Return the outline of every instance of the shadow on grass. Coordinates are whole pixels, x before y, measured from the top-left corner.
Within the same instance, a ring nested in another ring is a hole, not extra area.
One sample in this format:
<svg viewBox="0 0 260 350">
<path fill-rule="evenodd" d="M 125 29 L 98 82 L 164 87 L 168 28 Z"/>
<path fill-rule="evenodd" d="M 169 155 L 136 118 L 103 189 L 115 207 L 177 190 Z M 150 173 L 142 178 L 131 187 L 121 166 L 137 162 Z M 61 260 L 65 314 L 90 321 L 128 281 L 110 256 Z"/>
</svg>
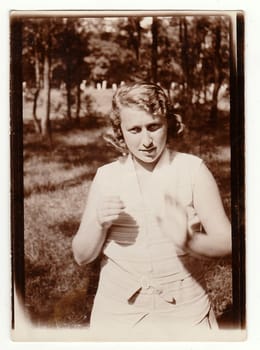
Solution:
<svg viewBox="0 0 260 350">
<path fill-rule="evenodd" d="M 95 141 L 88 143 L 84 146 L 78 145 L 67 145 L 63 147 L 58 147 L 54 155 L 54 159 L 63 166 L 64 170 L 68 170 L 78 166 L 86 165 L 91 169 L 90 171 L 93 176 L 93 170 L 100 166 L 112 161 L 120 154 L 117 152 L 103 140 L 102 135 L 99 135 Z"/>
<path fill-rule="evenodd" d="M 51 155 L 55 149 L 61 145 L 61 140 L 60 136 L 64 136 L 65 139 L 67 135 L 72 135 L 77 132 L 84 131 L 96 132 L 104 128 L 109 127 L 108 116 L 98 113 L 94 113 L 89 116 L 84 118 L 80 118 L 78 121 L 74 119 L 69 120 L 65 119 L 59 119 L 51 121 L 52 125 L 52 129 L 53 143 L 52 147 L 44 142 L 40 134 L 36 133 L 34 128 L 34 124 L 32 120 L 28 120 L 24 121 L 23 126 L 23 133 L 16 136 L 23 138 L 24 160 L 25 160 L 31 156 L 36 154 L 40 156 L 42 155 Z M 59 141 L 56 140 L 58 136 Z"/>
<path fill-rule="evenodd" d="M 93 111 L 86 116 L 78 119 L 73 118 L 69 119 L 67 118 L 63 118 L 51 119 L 51 128 L 53 133 L 70 131 L 74 129 L 86 129 L 91 130 L 101 128 L 109 125 L 109 117 L 108 115 Z M 26 119 L 23 124 L 23 133 L 26 134 L 31 133 L 35 133 L 34 123 L 32 119 Z"/>
<path fill-rule="evenodd" d="M 91 263 L 83 266 L 78 266 L 74 261 L 73 269 L 68 272 L 66 279 L 70 281 L 64 291 L 60 291 L 61 284 L 57 283 L 57 279 L 58 275 L 62 276 L 66 270 L 66 265 L 68 260 L 55 269 L 53 267 L 52 259 L 50 259 L 44 264 L 39 261 L 32 263 L 29 257 L 26 257 L 27 291 L 26 295 L 27 299 L 26 305 L 28 314 L 33 324 L 38 325 L 52 327 L 86 327 L 89 325 L 90 317 L 94 299 L 98 285 L 100 266 L 100 257 Z M 67 220 L 59 222 L 47 227 L 53 235 L 56 230 L 64 235 L 64 239 L 71 238 L 75 233 L 80 223 L 76 220 Z M 87 282 L 82 286 L 81 282 L 77 283 L 81 278 Z M 38 301 L 44 299 L 44 303 L 40 306 Z M 69 259 L 73 259 L 72 255 Z"/>
<path fill-rule="evenodd" d="M 235 320 L 233 306 L 232 304 L 228 304 L 222 314 L 217 319 L 218 325 L 220 329 L 234 329 L 236 328 L 235 324 Z"/>
<path fill-rule="evenodd" d="M 228 111 L 218 110 L 217 118 L 213 124 L 210 116 L 211 104 L 194 104 L 192 109 L 192 113 L 188 117 L 186 121 L 184 118 L 184 123 L 186 127 L 195 132 L 197 136 L 202 138 L 205 136 L 213 136 L 216 143 L 216 145 L 228 146 L 230 143 L 230 112 Z M 185 115 L 185 110 L 181 114 Z"/>
<path fill-rule="evenodd" d="M 51 149 L 46 145 L 42 143 L 41 139 L 34 133 L 29 133 L 24 135 L 24 162 L 30 162 L 33 157 L 37 158 L 33 161 L 37 164 L 39 171 L 39 175 L 41 171 L 41 164 L 50 164 L 50 174 L 43 183 L 36 183 L 30 187 L 24 189 L 24 197 L 28 197 L 33 193 L 42 193 L 76 186 L 86 181 L 93 179 L 96 172 L 97 168 L 116 159 L 119 154 L 116 150 L 103 139 L 102 134 L 103 130 L 100 127 L 98 121 L 92 130 L 86 129 L 85 135 L 85 125 L 82 132 L 77 129 L 70 129 L 66 130 L 61 128 L 62 131 L 58 132 L 59 135 L 56 139 L 55 147 Z M 60 182 L 57 174 L 51 175 L 51 166 L 54 166 L 54 171 L 58 170 L 61 173 Z M 79 171 L 75 171 L 76 168 L 83 168 Z M 57 168 L 52 164 L 56 164 Z M 71 173 L 69 174 L 70 169 Z"/>
<path fill-rule="evenodd" d="M 64 221 L 55 223 L 55 225 L 48 225 L 48 227 L 51 231 L 55 230 L 62 233 L 65 237 L 69 237 L 69 238 L 74 236 L 79 226 L 80 222 L 81 221 L 66 220 L 68 221 Z"/>
<path fill-rule="evenodd" d="M 83 327 L 88 327 L 89 325 L 92 308 L 98 285 L 99 273 L 100 267 L 99 258 L 87 266 L 88 275 L 85 287 L 76 287 L 64 293 L 64 292 L 54 297 L 50 298 L 45 293 L 45 303 L 41 305 L 27 303 L 27 311 L 33 324 L 42 326 L 55 327 L 61 328 L 62 327 L 78 328 Z M 42 282 L 49 277 L 46 275 L 41 275 L 40 278 Z"/>
<path fill-rule="evenodd" d="M 68 189 L 68 188 L 76 186 L 83 183 L 84 182 L 91 179 L 94 175 L 91 173 L 87 173 L 76 177 L 72 179 L 65 180 L 59 183 L 51 183 L 43 184 L 39 185 L 39 184 L 33 186 L 35 187 L 31 188 L 25 188 L 23 194 L 24 192 L 24 198 L 27 198 L 34 194 L 44 193 L 49 192 L 53 192 L 59 190 Z"/>
<path fill-rule="evenodd" d="M 89 265 L 88 286 L 86 289 L 77 289 L 65 294 L 58 300 L 53 304 L 53 310 L 52 317 L 49 317 L 48 322 L 49 326 L 68 327 L 88 327 L 89 325 L 92 308 L 98 285 L 99 274 L 100 264 L 99 259 L 97 259 Z"/>
<path fill-rule="evenodd" d="M 51 182 L 51 180 L 45 184 L 36 184 L 31 188 L 24 189 L 24 198 L 29 197 L 33 193 L 43 193 L 77 186 L 86 181 L 92 180 L 96 172 L 97 168 L 116 159 L 118 152 L 114 151 L 111 147 L 107 146 L 103 140 L 101 139 L 89 144 L 85 146 L 66 146 L 59 148 L 49 157 L 43 157 L 41 160 L 42 163 L 51 161 L 61 165 L 64 171 L 72 170 L 78 167 L 86 167 L 84 173 L 69 179 L 61 180 L 59 183 Z"/>
</svg>

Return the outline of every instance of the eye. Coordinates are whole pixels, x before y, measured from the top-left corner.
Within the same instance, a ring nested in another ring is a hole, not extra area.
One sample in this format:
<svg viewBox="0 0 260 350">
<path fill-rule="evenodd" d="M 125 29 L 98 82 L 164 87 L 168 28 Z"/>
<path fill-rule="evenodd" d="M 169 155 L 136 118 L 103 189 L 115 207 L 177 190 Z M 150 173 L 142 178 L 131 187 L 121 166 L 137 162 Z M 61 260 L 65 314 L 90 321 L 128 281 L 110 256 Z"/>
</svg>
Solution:
<svg viewBox="0 0 260 350">
<path fill-rule="evenodd" d="M 128 131 L 133 134 L 139 133 L 141 130 L 141 128 L 139 127 L 134 127 L 128 130 Z"/>
<path fill-rule="evenodd" d="M 154 124 L 150 124 L 147 129 L 150 131 L 152 131 L 152 132 L 157 130 L 161 128 L 162 127 L 162 123 L 152 123 Z"/>
</svg>

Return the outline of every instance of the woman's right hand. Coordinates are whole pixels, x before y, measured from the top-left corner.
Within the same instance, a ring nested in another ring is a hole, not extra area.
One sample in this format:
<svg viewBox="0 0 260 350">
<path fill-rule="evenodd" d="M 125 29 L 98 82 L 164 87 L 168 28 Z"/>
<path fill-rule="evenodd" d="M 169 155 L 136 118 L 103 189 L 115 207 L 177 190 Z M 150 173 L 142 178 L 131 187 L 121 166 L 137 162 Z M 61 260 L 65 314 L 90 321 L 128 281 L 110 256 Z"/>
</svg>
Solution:
<svg viewBox="0 0 260 350">
<path fill-rule="evenodd" d="M 119 196 L 106 196 L 100 200 L 99 204 L 97 208 L 97 214 L 98 220 L 101 226 L 107 229 L 112 225 L 113 221 L 118 219 L 119 215 L 123 212 L 125 208 L 124 204 L 120 198 Z"/>
<path fill-rule="evenodd" d="M 188 239 L 189 239 L 187 227 L 187 213 L 184 207 L 179 203 L 170 195 L 165 195 L 164 200 L 164 211 L 162 215 L 157 218 L 158 223 L 161 228 L 162 232 L 170 238 L 174 242 L 175 246 L 183 250 L 185 250 Z"/>
</svg>

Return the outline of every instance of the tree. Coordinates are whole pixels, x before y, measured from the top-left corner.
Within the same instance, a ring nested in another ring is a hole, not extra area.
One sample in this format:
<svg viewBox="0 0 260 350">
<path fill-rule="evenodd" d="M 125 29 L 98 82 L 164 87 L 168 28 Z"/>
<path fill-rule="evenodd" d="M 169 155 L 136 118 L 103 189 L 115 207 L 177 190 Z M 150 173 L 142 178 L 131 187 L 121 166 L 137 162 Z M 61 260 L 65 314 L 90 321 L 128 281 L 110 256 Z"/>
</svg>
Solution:
<svg viewBox="0 0 260 350">
<path fill-rule="evenodd" d="M 215 58 L 213 69 L 213 76 L 214 88 L 212 96 L 212 103 L 210 115 L 210 120 L 213 125 L 217 125 L 218 114 L 218 110 L 217 106 L 218 102 L 218 96 L 219 90 L 224 80 L 227 79 L 228 71 L 227 67 L 229 64 L 229 57 L 228 50 L 225 49 L 225 44 L 221 41 L 223 41 L 223 33 L 226 33 L 225 27 L 227 24 L 224 18 L 219 17 L 215 19 L 215 24 L 213 28 L 213 33 L 214 38 L 213 43 L 213 51 Z"/>
<path fill-rule="evenodd" d="M 41 125 L 37 116 L 37 103 L 40 91 L 41 84 L 40 73 L 40 63 L 39 54 L 37 50 L 35 50 L 35 57 L 34 55 L 35 63 L 35 90 L 33 102 L 33 117 L 35 129 L 37 133 L 41 133 Z"/>
<path fill-rule="evenodd" d="M 55 31 L 53 37 L 55 43 L 53 49 L 53 57 L 55 61 L 53 69 L 53 80 L 59 81 L 59 85 L 65 82 L 66 92 L 67 112 L 66 116 L 70 122 L 72 119 L 72 106 L 76 100 L 76 111 L 75 120 L 79 122 L 79 118 L 81 102 L 81 91 L 80 87 L 82 80 L 88 79 L 90 73 L 88 65 L 84 58 L 89 55 L 88 42 L 88 35 L 82 28 L 81 19 L 63 18 L 55 20 Z M 76 90 L 75 96 L 74 94 L 74 90 Z"/>
<path fill-rule="evenodd" d="M 158 75 L 159 79 L 168 90 L 172 81 L 183 87 L 182 94 L 178 97 L 180 104 L 186 112 L 190 108 L 194 109 L 194 103 L 209 103 L 212 111 L 217 111 L 218 93 L 221 86 L 224 82 L 229 84 L 229 30 L 227 17 L 213 16 L 184 16 L 180 17 L 160 18 L 158 36 Z M 210 101 L 208 92 L 209 85 L 215 87 Z"/>
<path fill-rule="evenodd" d="M 91 73 L 90 72 L 90 77 L 94 82 L 95 84 L 105 79 L 110 86 L 114 82 L 118 84 L 122 81 L 132 80 L 132 78 L 136 73 L 138 66 L 134 51 L 124 46 L 128 37 L 126 32 L 122 33 L 119 29 L 120 34 L 116 29 L 117 27 L 117 22 L 111 24 L 112 27 L 109 27 L 105 30 L 112 30 L 108 32 L 100 33 L 93 32 L 89 40 L 89 44 L 90 54 L 84 59 L 89 65 Z M 125 40 L 121 42 L 121 40 L 124 33 Z M 120 35 L 119 41 L 118 39 L 118 35 Z"/>
<path fill-rule="evenodd" d="M 41 124 L 38 118 L 37 113 L 37 103 L 41 88 L 42 82 L 41 72 L 42 68 L 42 54 L 43 49 L 41 45 L 42 44 L 41 31 L 40 33 L 38 22 L 30 20 L 23 23 L 23 77 L 26 83 L 31 88 L 33 85 L 34 89 L 32 90 L 33 100 L 33 109 L 32 113 L 34 124 L 35 131 L 38 133 L 41 133 Z"/>
<path fill-rule="evenodd" d="M 181 64 L 181 60 L 179 56 L 180 49 L 179 34 L 179 25 L 177 17 L 168 18 L 158 17 L 157 20 L 158 29 L 158 33 L 157 58 L 157 73 L 158 79 L 162 86 L 167 89 L 170 97 L 170 91 L 172 82 L 179 84 L 181 84 L 183 77 L 183 70 Z"/>
<path fill-rule="evenodd" d="M 41 134 L 44 140 L 48 141 L 50 146 L 52 146 L 51 124 L 50 117 L 51 92 L 51 51 L 52 41 L 51 36 L 52 24 L 50 20 L 46 20 L 43 25 L 42 29 L 43 37 L 44 52 L 43 75 L 43 99 L 45 102 L 45 110 L 43 115 L 41 119 Z"/>
<path fill-rule="evenodd" d="M 155 17 L 153 17 L 152 22 L 151 33 L 152 31 L 152 39 L 151 58 L 151 71 L 152 81 L 156 83 L 157 83 L 157 63 L 158 57 L 157 53 L 158 41 L 158 19 Z"/>
<path fill-rule="evenodd" d="M 36 132 L 41 133 L 43 139 L 51 145 L 52 141 L 51 136 L 50 109 L 51 70 L 51 39 L 52 21 L 49 19 L 33 19 L 23 22 L 23 70 L 24 76 L 30 87 L 33 87 L 33 109 L 32 113 Z M 37 103 L 41 90 L 44 104 L 44 112 L 39 121 L 37 113 Z M 33 67 L 33 70 L 32 70 L 28 67 Z"/>
<path fill-rule="evenodd" d="M 138 61 L 139 63 L 140 55 L 141 35 L 142 29 L 142 28 L 140 24 L 140 20 L 143 18 L 137 17 L 128 17 L 127 20 L 127 24 L 126 28 L 129 36 L 129 44 L 133 46 L 135 53 L 137 63 Z"/>
<path fill-rule="evenodd" d="M 43 132 L 41 125 L 47 130 L 47 114 L 39 124 L 37 113 L 37 99 L 45 86 L 45 103 L 50 103 L 50 96 L 47 92 L 46 87 L 51 86 L 59 87 L 64 83 L 66 88 L 67 116 L 70 121 L 74 116 L 74 111 L 72 107 L 75 106 L 75 119 L 79 121 L 81 106 L 81 91 L 80 87 L 82 80 L 95 84 L 103 80 L 107 80 L 108 86 L 123 81 L 150 80 L 160 83 L 168 92 L 171 97 L 171 86 L 175 85 L 180 93 L 174 95 L 174 102 L 182 107 L 185 112 L 196 103 L 211 103 L 211 120 L 217 120 L 217 107 L 219 90 L 224 81 L 228 83 L 229 60 L 228 21 L 226 17 L 214 16 L 200 16 L 142 17 L 128 16 L 130 17 L 106 18 L 47 18 L 26 20 L 24 26 L 23 59 L 24 76 L 29 86 L 33 87 L 34 91 L 33 116 L 36 130 Z M 210 85 L 214 86 L 211 102 L 207 92 Z M 46 111 L 50 112 L 50 107 L 46 106 Z"/>
</svg>

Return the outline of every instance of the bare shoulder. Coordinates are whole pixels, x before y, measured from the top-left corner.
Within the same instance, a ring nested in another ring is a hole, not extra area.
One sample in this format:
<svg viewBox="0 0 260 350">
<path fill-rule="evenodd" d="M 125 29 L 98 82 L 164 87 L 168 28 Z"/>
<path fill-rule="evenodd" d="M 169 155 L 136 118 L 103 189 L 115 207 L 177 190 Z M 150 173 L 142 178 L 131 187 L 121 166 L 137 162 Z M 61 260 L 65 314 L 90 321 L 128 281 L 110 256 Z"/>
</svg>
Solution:
<svg viewBox="0 0 260 350">
<path fill-rule="evenodd" d="M 127 157 L 123 156 L 111 162 L 105 164 L 98 168 L 98 173 L 101 174 L 106 174 L 108 175 L 118 171 L 120 167 L 126 163 Z"/>
<path fill-rule="evenodd" d="M 178 165 L 182 165 L 188 167 L 200 166 L 201 163 L 203 163 L 203 159 L 195 155 L 188 153 L 179 152 L 175 151 L 171 151 L 173 152 L 170 152 L 170 160 L 171 164 L 177 163 Z"/>
</svg>

